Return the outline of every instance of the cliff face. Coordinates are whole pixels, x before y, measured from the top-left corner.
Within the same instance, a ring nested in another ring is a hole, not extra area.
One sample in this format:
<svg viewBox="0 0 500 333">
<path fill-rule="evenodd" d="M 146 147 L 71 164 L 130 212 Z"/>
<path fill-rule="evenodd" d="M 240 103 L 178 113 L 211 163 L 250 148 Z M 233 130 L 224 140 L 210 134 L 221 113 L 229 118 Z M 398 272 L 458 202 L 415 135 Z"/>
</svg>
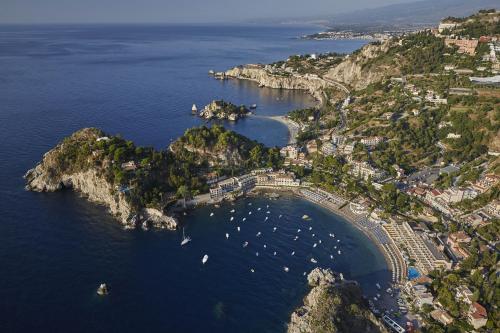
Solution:
<svg viewBox="0 0 500 333">
<path fill-rule="evenodd" d="M 80 144 L 94 143 L 105 134 L 97 129 L 84 129 L 75 133 L 70 137 L 45 154 L 41 162 L 34 168 L 28 171 L 25 176 L 27 190 L 41 192 L 52 192 L 64 189 L 72 189 L 81 193 L 90 201 L 102 204 L 108 207 L 110 212 L 125 225 L 133 228 L 137 222 L 141 222 L 163 228 L 176 229 L 177 221 L 173 218 L 165 215 L 158 210 L 150 208 L 137 210 L 132 207 L 126 193 L 120 191 L 104 177 L 104 168 L 111 162 L 104 160 L 97 163 L 91 154 L 85 161 L 78 157 L 79 161 L 66 159 L 62 157 L 69 155 L 71 149 Z"/>
<path fill-rule="evenodd" d="M 293 76 L 295 75 L 288 76 L 274 75 L 267 72 L 262 66 L 256 65 L 248 65 L 246 66 L 241 66 L 231 69 L 226 72 L 226 76 L 233 78 L 250 80 L 256 82 L 261 86 L 278 89 L 303 90 L 308 92 L 321 102 L 323 101 L 323 97 L 322 90 L 330 85 L 319 77 L 309 76 Z"/>
<path fill-rule="evenodd" d="M 336 332 L 365 333 L 369 333 L 388 332 L 385 328 L 368 309 L 362 297 L 361 291 L 358 285 L 354 282 L 345 281 L 327 269 L 315 268 L 308 276 L 308 283 L 312 288 L 308 295 L 304 298 L 304 305 L 292 313 L 291 320 L 288 327 L 288 333 L 314 333 L 319 332 L 332 333 Z"/>
<path fill-rule="evenodd" d="M 362 89 L 368 86 L 369 84 L 377 82 L 388 76 L 396 76 L 400 74 L 398 67 L 393 65 L 385 65 L 383 62 L 377 63 L 375 59 L 381 57 L 388 51 L 391 46 L 391 42 L 385 42 L 380 45 L 374 45 L 370 44 L 365 46 L 357 53 L 352 54 L 336 66 L 330 69 L 324 76 L 325 78 L 346 84 L 356 89 Z"/>
</svg>

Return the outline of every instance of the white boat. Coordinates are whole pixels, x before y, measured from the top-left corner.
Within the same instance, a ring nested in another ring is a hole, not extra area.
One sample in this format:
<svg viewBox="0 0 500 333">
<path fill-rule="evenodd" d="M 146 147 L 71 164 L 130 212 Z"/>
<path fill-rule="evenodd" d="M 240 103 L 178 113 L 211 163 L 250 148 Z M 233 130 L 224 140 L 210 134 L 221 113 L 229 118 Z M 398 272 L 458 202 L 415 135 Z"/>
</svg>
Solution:
<svg viewBox="0 0 500 333">
<path fill-rule="evenodd" d="M 303 276 L 306 276 L 306 272 L 303 272 Z"/>
<path fill-rule="evenodd" d="M 296 235 L 294 239 L 295 241 L 298 240 L 299 237 L 297 236 Z"/>
<path fill-rule="evenodd" d="M 392 289 L 390 288 L 389 288 L 385 291 L 388 293 L 392 293 Z"/>
<path fill-rule="evenodd" d="M 301 231 L 301 229 L 299 229 L 298 228 L 297 233 L 300 233 Z"/>
<path fill-rule="evenodd" d="M 195 114 L 196 114 L 198 110 L 196 104 L 193 104 L 192 109 L 192 113 Z"/>
<path fill-rule="evenodd" d="M 305 214 L 305 215 L 302 216 L 302 219 L 307 220 L 305 219 L 309 219 L 309 216 Z"/>
<path fill-rule="evenodd" d="M 256 235 L 256 237 L 260 237 L 261 236 L 261 232 L 258 232 Z"/>
<path fill-rule="evenodd" d="M 267 221 L 268 219 L 268 217 L 266 216 L 264 221 Z"/>
<path fill-rule="evenodd" d="M 108 293 L 108 289 L 106 284 L 105 283 L 101 283 L 97 290 L 97 294 L 101 296 L 107 295 Z"/>
<path fill-rule="evenodd" d="M 285 268 L 283 268 L 285 272 L 289 272 L 289 268 L 285 266 L 283 267 Z"/>
<path fill-rule="evenodd" d="M 229 212 L 234 213 L 235 211 L 235 209 L 233 209 Z"/>
<path fill-rule="evenodd" d="M 214 213 L 212 211 L 210 214 L 210 217 L 214 216 Z"/>
<path fill-rule="evenodd" d="M 257 108 L 257 104 L 252 104 L 251 106 L 250 104 L 250 109 L 256 109 Z"/>
<path fill-rule="evenodd" d="M 376 286 L 378 290 L 381 290 L 381 285 L 378 283 L 376 283 Z"/>
<path fill-rule="evenodd" d="M 255 271 L 253 268 L 249 270 L 252 272 L 253 274 Z"/>
<path fill-rule="evenodd" d="M 341 251 L 339 249 L 337 253 L 340 255 L 341 253 Z"/>
<path fill-rule="evenodd" d="M 242 220 L 242 221 L 246 221 L 246 217 L 245 216 Z"/>
<path fill-rule="evenodd" d="M 265 244 L 262 246 L 265 248 L 267 248 L 267 245 Z"/>
<path fill-rule="evenodd" d="M 266 208 L 269 208 L 269 205 L 267 203 Z"/>
<path fill-rule="evenodd" d="M 233 221 L 234 219 L 234 217 L 232 215 L 230 218 L 230 221 Z"/>
<path fill-rule="evenodd" d="M 337 246 L 334 246 L 334 249 L 337 249 Z"/>
<path fill-rule="evenodd" d="M 313 258 L 311 258 L 310 261 L 315 264 L 317 263 L 317 260 Z"/>
<path fill-rule="evenodd" d="M 270 214 L 270 211 L 267 211 L 266 214 Z"/>
<path fill-rule="evenodd" d="M 317 243 L 314 243 L 313 246 L 313 248 L 316 248 L 317 247 Z"/>
<path fill-rule="evenodd" d="M 376 294 L 378 298 L 381 298 L 381 295 L 378 293 Z"/>
<path fill-rule="evenodd" d="M 239 231 L 240 233 L 240 229 L 241 230 L 239 226 L 237 228 L 238 233 Z"/>
<path fill-rule="evenodd" d="M 250 206 L 253 204 L 251 202 L 247 204 Z"/>
<path fill-rule="evenodd" d="M 206 254 L 205 254 L 202 259 L 202 264 L 205 264 L 208 260 L 209 256 Z"/>
<path fill-rule="evenodd" d="M 309 228 L 309 231 L 313 230 L 312 229 L 311 225 Z"/>
<path fill-rule="evenodd" d="M 148 231 L 149 229 L 147 221 L 144 221 L 141 226 L 143 230 Z"/>
<path fill-rule="evenodd" d="M 295 255 L 295 251 L 292 251 L 291 255 L 294 256 Z"/>
<path fill-rule="evenodd" d="M 259 252 L 256 252 L 256 256 L 259 256 Z"/>
<path fill-rule="evenodd" d="M 337 242 L 340 242 L 340 239 L 337 239 Z"/>
<path fill-rule="evenodd" d="M 226 239 L 229 239 L 229 233 L 226 233 L 225 235 Z"/>
<path fill-rule="evenodd" d="M 260 211 L 262 209 L 259 207 L 258 206 L 257 211 Z"/>
<path fill-rule="evenodd" d="M 274 227 L 273 230 L 273 232 L 276 232 L 277 228 L 278 227 Z"/>
<path fill-rule="evenodd" d="M 192 239 L 188 236 L 189 237 L 186 237 L 184 231 L 184 227 L 183 230 L 183 237 L 181 242 L 181 246 L 182 246 L 190 242 L 191 240 Z"/>
<path fill-rule="evenodd" d="M 280 214 L 279 217 L 280 218 L 283 216 Z"/>
<path fill-rule="evenodd" d="M 315 237 L 315 234 L 313 232 L 312 237 Z"/>
<path fill-rule="evenodd" d="M 275 257 L 277 254 L 276 250 L 273 254 Z"/>
<path fill-rule="evenodd" d="M 378 301 L 377 297 L 373 297 L 374 302 L 375 301 Z"/>
<path fill-rule="evenodd" d="M 245 241 L 242 246 L 243 248 L 247 247 L 249 243 L 247 242 L 249 241 Z"/>
<path fill-rule="evenodd" d="M 322 240 L 318 240 L 318 243 L 321 244 L 322 242 Z"/>
<path fill-rule="evenodd" d="M 330 258 L 333 259 L 333 255 L 330 255 Z"/>
<path fill-rule="evenodd" d="M 248 215 L 251 215 L 252 213 L 253 212 L 249 211 Z"/>
</svg>

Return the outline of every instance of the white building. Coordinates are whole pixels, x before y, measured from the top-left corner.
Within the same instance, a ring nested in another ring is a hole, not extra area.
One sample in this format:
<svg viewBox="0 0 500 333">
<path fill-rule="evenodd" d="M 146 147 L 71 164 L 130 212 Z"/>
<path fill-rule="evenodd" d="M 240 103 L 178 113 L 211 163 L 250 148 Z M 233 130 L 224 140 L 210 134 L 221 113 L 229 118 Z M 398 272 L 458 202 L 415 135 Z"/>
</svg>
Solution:
<svg viewBox="0 0 500 333">
<path fill-rule="evenodd" d="M 334 154 L 336 150 L 336 146 L 332 143 L 330 142 L 326 142 L 322 144 L 321 151 L 325 156 L 333 155 Z"/>
<path fill-rule="evenodd" d="M 299 151 L 300 151 L 298 147 L 289 145 L 291 146 L 286 146 L 282 148 L 281 147 L 280 154 L 281 156 L 286 158 L 287 157 L 292 159 L 296 159 L 298 156 Z"/>
<path fill-rule="evenodd" d="M 374 137 L 369 137 L 361 139 L 360 143 L 361 142 L 364 145 L 370 147 L 375 146 L 382 142 L 384 140 L 383 137 L 376 136 Z"/>
</svg>

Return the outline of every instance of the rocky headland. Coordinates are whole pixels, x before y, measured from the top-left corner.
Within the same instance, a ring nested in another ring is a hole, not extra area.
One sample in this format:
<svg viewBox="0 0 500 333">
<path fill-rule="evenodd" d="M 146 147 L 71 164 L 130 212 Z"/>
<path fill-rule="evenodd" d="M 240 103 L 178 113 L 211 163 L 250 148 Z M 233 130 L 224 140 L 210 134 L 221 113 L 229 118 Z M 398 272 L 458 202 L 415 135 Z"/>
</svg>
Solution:
<svg viewBox="0 0 500 333">
<path fill-rule="evenodd" d="M 387 330 L 369 310 L 365 300 L 363 299 L 361 290 L 356 282 L 344 280 L 340 274 L 337 274 L 328 269 L 316 268 L 309 273 L 307 279 L 311 290 L 304 299 L 304 305 L 295 310 L 292 314 L 287 333 L 315 333 L 319 332 L 330 333 L 344 332 L 355 333 L 369 333 L 388 332 Z"/>
<path fill-rule="evenodd" d="M 128 185 L 120 184 L 120 172 L 113 173 L 115 168 L 129 172 L 135 171 L 137 167 L 133 161 L 125 162 L 117 166 L 119 159 L 110 158 L 105 151 L 110 141 L 115 141 L 114 138 L 108 137 L 100 130 L 93 128 L 86 128 L 76 132 L 69 137 L 65 139 L 54 148 L 44 154 L 43 159 L 32 169 L 25 174 L 26 190 L 41 192 L 53 192 L 65 189 L 72 189 L 79 192 L 89 200 L 106 206 L 112 214 L 126 226 L 132 227 L 141 222 L 145 227 L 149 225 L 160 228 L 176 229 L 178 223 L 176 219 L 165 214 L 161 209 L 139 205 L 134 201 L 131 195 L 131 190 Z M 118 156 L 122 150 L 114 150 Z"/>
</svg>

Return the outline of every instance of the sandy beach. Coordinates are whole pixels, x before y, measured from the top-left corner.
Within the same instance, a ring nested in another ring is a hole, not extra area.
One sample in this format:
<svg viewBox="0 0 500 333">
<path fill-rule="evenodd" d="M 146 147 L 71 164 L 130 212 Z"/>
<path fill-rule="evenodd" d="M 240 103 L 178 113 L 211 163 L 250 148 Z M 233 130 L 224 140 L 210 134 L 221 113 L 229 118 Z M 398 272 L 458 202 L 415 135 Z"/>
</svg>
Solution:
<svg viewBox="0 0 500 333">
<path fill-rule="evenodd" d="M 277 121 L 287 126 L 289 134 L 289 138 L 288 143 L 291 144 L 295 144 L 296 142 L 296 138 L 299 132 L 300 128 L 300 126 L 295 122 L 289 119 L 288 117 L 284 116 L 268 116 L 270 117 L 265 117 L 276 121 Z"/>
</svg>

